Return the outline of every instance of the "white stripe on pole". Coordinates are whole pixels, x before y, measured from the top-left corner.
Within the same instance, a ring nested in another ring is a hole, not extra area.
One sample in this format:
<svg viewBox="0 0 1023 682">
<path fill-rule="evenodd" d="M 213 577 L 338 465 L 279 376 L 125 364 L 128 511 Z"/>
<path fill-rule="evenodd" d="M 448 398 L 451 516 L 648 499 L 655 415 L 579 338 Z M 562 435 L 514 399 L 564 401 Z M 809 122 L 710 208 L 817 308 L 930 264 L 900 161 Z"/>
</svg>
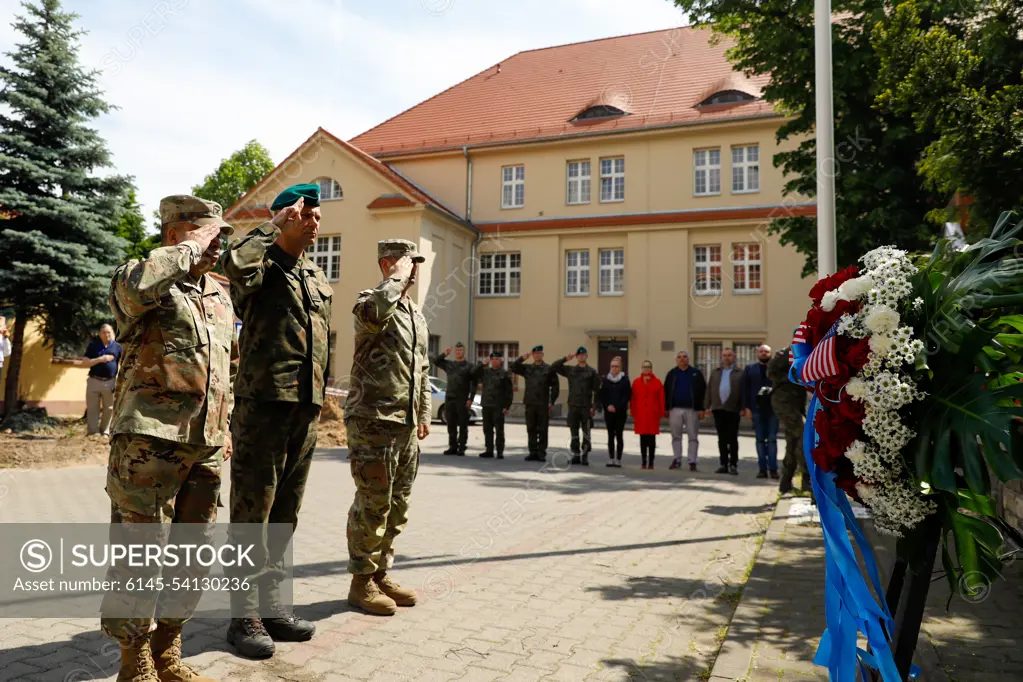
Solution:
<svg viewBox="0 0 1023 682">
<path fill-rule="evenodd" d="M 816 109 L 817 182 L 818 275 L 822 278 L 835 272 L 837 268 L 835 217 L 835 178 L 838 168 L 835 160 L 833 106 L 831 5 L 830 0 L 815 0 Z"/>
</svg>

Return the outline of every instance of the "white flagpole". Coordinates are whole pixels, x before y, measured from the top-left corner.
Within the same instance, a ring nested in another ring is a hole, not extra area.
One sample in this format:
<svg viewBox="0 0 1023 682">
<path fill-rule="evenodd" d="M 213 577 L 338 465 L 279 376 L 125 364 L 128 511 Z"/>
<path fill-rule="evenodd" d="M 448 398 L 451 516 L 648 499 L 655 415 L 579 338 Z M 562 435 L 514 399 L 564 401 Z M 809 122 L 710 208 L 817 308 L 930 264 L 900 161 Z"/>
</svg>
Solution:
<svg viewBox="0 0 1023 682">
<path fill-rule="evenodd" d="M 835 215 L 835 175 L 837 171 L 837 164 L 835 160 L 833 108 L 831 6 L 830 0 L 815 0 L 816 115 L 817 185 L 818 275 L 822 278 L 837 271 Z"/>
</svg>

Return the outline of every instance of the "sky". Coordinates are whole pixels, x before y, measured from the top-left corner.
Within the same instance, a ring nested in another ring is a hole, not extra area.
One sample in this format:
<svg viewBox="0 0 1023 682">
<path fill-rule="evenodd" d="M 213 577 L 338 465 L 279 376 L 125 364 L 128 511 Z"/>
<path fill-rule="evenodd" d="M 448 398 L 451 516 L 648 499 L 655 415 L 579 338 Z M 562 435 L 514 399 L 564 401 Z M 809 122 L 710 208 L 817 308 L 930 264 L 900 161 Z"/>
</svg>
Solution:
<svg viewBox="0 0 1023 682">
<path fill-rule="evenodd" d="M 64 0 L 64 8 L 80 15 L 76 25 L 84 30 L 79 57 L 84 67 L 99 70 L 99 83 L 108 102 L 118 108 L 94 122 L 113 154 L 113 172 L 133 176 L 147 217 L 165 195 L 189 192 L 225 158 L 254 138 L 267 147 L 276 164 L 289 154 L 320 126 L 347 140 L 443 90 L 523 50 L 685 25 L 683 14 L 668 0 L 197 0 Z M 8 53 L 22 37 L 11 28 L 9 18 L 22 12 L 20 0 L 0 0 L 0 53 Z"/>
</svg>

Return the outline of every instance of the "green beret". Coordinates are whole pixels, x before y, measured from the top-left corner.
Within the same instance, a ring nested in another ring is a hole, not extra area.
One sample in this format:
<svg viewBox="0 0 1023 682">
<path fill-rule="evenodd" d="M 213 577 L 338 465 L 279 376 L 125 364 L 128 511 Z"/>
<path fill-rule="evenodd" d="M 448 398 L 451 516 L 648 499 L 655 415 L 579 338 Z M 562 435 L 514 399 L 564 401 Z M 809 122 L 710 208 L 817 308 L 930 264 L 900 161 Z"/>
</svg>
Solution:
<svg viewBox="0 0 1023 682">
<path fill-rule="evenodd" d="M 502 358 L 503 356 L 502 352 L 498 351 L 492 351 L 490 355 L 491 358 Z"/>
<path fill-rule="evenodd" d="M 297 202 L 300 198 L 304 199 L 304 205 L 308 207 L 315 207 L 320 205 L 320 189 L 319 184 L 300 184 L 292 186 L 286 189 L 277 196 L 270 207 L 272 211 L 278 211 Z"/>
<path fill-rule="evenodd" d="M 456 348 L 463 348 L 465 347 L 463 343 L 459 341 L 453 346 Z"/>
<path fill-rule="evenodd" d="M 577 355 L 582 354 L 588 354 L 588 352 L 586 348 L 582 346 L 579 346 L 576 352 Z"/>
<path fill-rule="evenodd" d="M 542 352 L 544 349 L 543 345 L 538 345 L 532 348 L 532 352 Z"/>
</svg>

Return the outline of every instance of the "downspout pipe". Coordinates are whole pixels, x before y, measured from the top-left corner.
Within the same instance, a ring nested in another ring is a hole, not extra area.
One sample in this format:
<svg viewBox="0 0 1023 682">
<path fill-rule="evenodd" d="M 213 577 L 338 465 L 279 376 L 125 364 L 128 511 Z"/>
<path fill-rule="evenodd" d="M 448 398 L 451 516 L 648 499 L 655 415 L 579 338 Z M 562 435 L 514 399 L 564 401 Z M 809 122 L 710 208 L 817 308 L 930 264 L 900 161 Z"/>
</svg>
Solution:
<svg viewBox="0 0 1023 682">
<path fill-rule="evenodd" d="M 478 274 L 478 247 L 483 238 L 483 233 L 471 223 L 472 199 L 473 163 L 467 146 L 463 146 L 463 151 L 466 161 L 466 193 L 465 220 L 468 225 L 475 233 L 475 239 L 471 248 L 471 269 L 469 281 L 469 303 L 467 345 L 470 353 L 475 353 L 474 338 L 475 298 L 476 278 Z"/>
</svg>

